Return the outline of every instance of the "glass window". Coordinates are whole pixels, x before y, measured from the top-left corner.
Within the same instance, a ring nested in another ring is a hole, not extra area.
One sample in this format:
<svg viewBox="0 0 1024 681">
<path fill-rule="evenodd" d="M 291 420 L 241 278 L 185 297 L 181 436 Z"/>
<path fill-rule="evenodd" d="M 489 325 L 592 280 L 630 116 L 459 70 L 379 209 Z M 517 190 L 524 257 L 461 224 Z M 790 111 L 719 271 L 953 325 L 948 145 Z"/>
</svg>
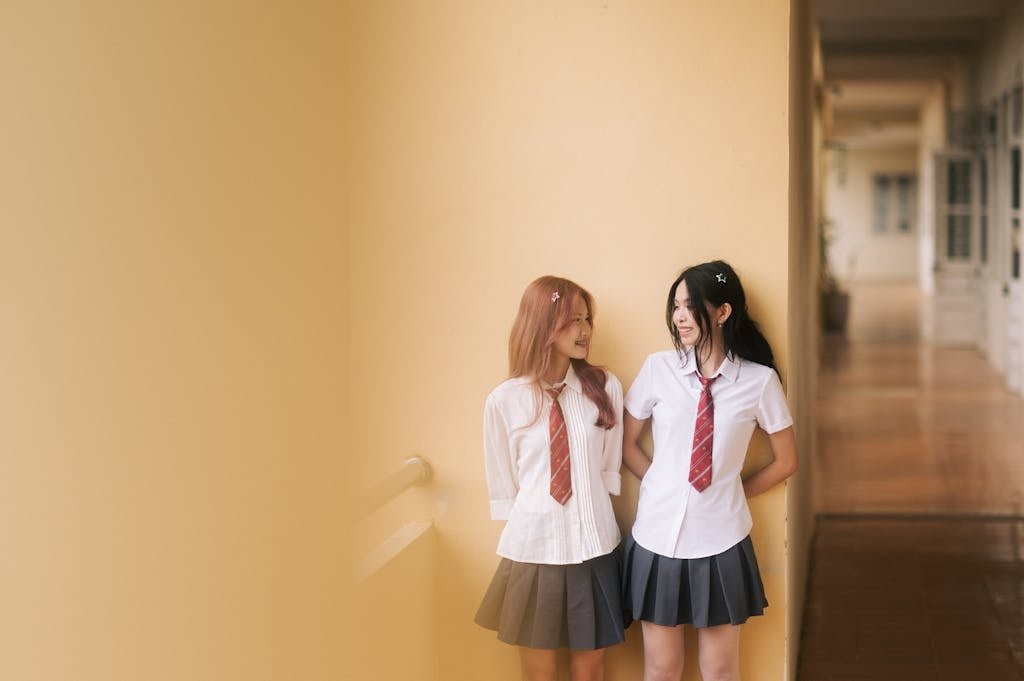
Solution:
<svg viewBox="0 0 1024 681">
<path fill-rule="evenodd" d="M 912 223 L 913 207 L 914 200 L 913 193 L 914 178 L 909 175 L 901 175 L 896 178 L 897 194 L 897 210 L 896 227 L 899 232 L 907 233 L 912 230 Z"/>
<path fill-rule="evenodd" d="M 911 233 L 914 228 L 916 201 L 916 176 L 911 174 L 875 174 L 872 179 L 873 185 L 873 213 L 872 218 L 873 230 L 877 233 Z"/>
<path fill-rule="evenodd" d="M 982 263 L 987 263 L 988 247 L 988 221 L 987 217 L 988 193 L 988 187 L 987 158 L 983 155 L 978 159 L 979 165 L 979 198 L 980 204 L 979 227 L 979 258 Z"/>
<path fill-rule="evenodd" d="M 949 162 L 948 186 L 947 203 L 951 205 L 969 205 L 971 200 L 970 183 L 970 178 L 971 162 L 968 160 L 955 160 Z"/>
<path fill-rule="evenodd" d="M 947 256 L 950 260 L 965 259 L 970 259 L 970 216 L 960 215 L 949 215 L 947 218 Z"/>
<path fill-rule="evenodd" d="M 1019 218 L 1013 218 L 1011 222 L 1011 275 L 1014 280 L 1020 279 L 1020 222 Z"/>
<path fill-rule="evenodd" d="M 885 175 L 874 175 L 874 228 L 876 232 L 887 232 L 889 227 L 889 196 L 891 180 L 889 176 Z"/>
<path fill-rule="evenodd" d="M 1010 186 L 1011 202 L 1011 210 L 1019 210 L 1021 206 L 1021 147 L 1011 147 L 1010 161 L 1011 165 L 1010 172 L 1011 188 Z"/>
<path fill-rule="evenodd" d="M 1009 93 L 1004 93 L 1001 98 L 1000 116 L 1001 122 L 1001 137 L 1004 144 L 1008 142 L 1009 124 Z"/>
<path fill-rule="evenodd" d="M 979 190 L 980 194 L 979 199 L 982 206 L 987 206 L 988 190 L 987 159 L 983 157 L 979 159 Z"/>
<path fill-rule="evenodd" d="M 979 257 L 982 264 L 987 263 L 987 256 L 988 224 L 987 215 L 980 215 L 979 253 Z"/>
<path fill-rule="evenodd" d="M 1024 121 L 1024 87 L 1018 85 L 1014 90 L 1012 100 L 1012 134 L 1015 136 L 1020 136 L 1022 132 L 1022 121 Z"/>
</svg>

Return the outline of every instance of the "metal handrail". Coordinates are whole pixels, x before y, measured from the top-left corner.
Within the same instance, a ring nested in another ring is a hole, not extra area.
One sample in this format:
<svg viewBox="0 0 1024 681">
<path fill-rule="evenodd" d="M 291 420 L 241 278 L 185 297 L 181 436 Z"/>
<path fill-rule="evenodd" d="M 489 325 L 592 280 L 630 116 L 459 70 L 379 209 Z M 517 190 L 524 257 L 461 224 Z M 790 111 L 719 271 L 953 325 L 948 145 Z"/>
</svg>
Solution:
<svg viewBox="0 0 1024 681">
<path fill-rule="evenodd" d="M 426 484 L 433 478 L 433 468 L 428 460 L 419 456 L 414 456 L 406 460 L 401 468 L 390 474 L 363 494 L 357 506 L 361 516 L 368 515 L 396 497 L 409 488 Z"/>
</svg>

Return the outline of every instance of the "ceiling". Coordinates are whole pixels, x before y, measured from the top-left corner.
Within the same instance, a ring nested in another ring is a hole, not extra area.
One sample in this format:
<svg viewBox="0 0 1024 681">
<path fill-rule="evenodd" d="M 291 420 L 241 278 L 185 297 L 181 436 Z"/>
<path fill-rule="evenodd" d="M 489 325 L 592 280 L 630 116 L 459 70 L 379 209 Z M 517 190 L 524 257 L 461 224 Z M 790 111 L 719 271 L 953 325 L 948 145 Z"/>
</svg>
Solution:
<svg viewBox="0 0 1024 681">
<path fill-rule="evenodd" d="M 826 91 L 832 114 L 829 129 L 829 140 L 851 148 L 911 146 L 918 142 L 920 108 L 939 82 L 949 85 L 956 80 L 953 75 L 976 50 L 1014 0 L 815 0 L 815 13 L 819 25 Z"/>
<path fill-rule="evenodd" d="M 887 80 L 856 79 L 833 84 L 830 90 L 833 106 L 838 106 L 849 112 L 855 112 L 867 115 L 879 111 L 896 112 L 897 117 L 901 112 L 917 112 L 925 101 L 934 91 L 932 84 L 916 80 Z"/>
<path fill-rule="evenodd" d="M 836 54 L 929 54 L 968 53 L 977 48 L 986 33 L 1003 15 L 1012 0 L 816 0 L 816 16 L 820 25 L 822 50 L 825 57 Z"/>
</svg>

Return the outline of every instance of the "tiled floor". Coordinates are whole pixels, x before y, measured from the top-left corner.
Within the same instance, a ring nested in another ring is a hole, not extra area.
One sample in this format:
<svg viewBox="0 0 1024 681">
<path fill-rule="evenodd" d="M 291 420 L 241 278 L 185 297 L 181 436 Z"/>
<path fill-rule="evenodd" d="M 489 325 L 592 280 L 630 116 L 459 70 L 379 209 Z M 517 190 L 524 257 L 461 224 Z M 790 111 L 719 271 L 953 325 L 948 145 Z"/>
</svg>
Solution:
<svg viewBox="0 0 1024 681">
<path fill-rule="evenodd" d="M 854 314 L 846 341 L 829 340 L 820 382 L 818 408 L 819 443 L 815 486 L 820 517 L 813 551 L 798 681 L 1024 680 L 1024 526 L 1021 491 L 1024 486 L 1024 401 L 1006 392 L 1001 379 L 974 349 L 940 349 L 920 344 L 920 301 L 913 288 L 868 287 L 854 292 Z"/>
<path fill-rule="evenodd" d="M 1018 681 L 1024 677 L 1024 521 L 895 517 L 829 516 L 820 518 L 814 548 L 798 675 L 799 681 Z"/>
</svg>

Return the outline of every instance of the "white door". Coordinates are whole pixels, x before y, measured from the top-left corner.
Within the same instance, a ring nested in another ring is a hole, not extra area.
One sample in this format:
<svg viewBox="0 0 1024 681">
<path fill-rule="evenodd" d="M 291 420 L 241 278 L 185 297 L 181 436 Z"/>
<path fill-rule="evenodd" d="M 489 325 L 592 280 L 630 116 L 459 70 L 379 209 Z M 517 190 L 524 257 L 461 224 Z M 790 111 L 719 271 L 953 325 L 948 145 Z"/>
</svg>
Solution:
<svg viewBox="0 0 1024 681">
<path fill-rule="evenodd" d="M 1021 195 L 1022 191 L 1021 154 L 1021 145 L 1017 143 L 1010 147 L 1008 168 L 1009 200 L 1009 283 L 1007 288 L 1009 295 L 1007 314 L 1007 358 L 1005 374 L 1008 388 L 1019 394 L 1024 392 L 1024 285 L 1021 280 L 1021 237 Z"/>
<path fill-rule="evenodd" d="M 976 218 L 977 229 L 978 275 L 976 298 L 978 309 L 978 337 L 976 341 L 979 352 L 986 357 L 991 356 L 991 344 L 990 283 L 992 278 L 990 260 L 991 227 L 989 213 L 990 198 L 989 193 L 991 184 L 990 179 L 988 151 L 984 148 L 976 155 L 975 170 L 978 186 Z"/>
<path fill-rule="evenodd" d="M 978 347 L 994 368 L 1003 375 L 1006 371 L 1007 357 L 1007 326 L 1009 290 L 1007 284 L 1007 241 L 1001 220 L 1001 185 L 1005 171 L 999 149 L 995 143 L 996 136 L 993 132 L 991 141 L 979 155 L 979 226 L 981 230 L 979 256 L 981 273 L 980 282 L 984 304 L 984 317 L 980 327 L 985 337 Z M 997 108 L 993 107 L 992 116 L 996 116 Z"/>
<path fill-rule="evenodd" d="M 970 153 L 949 152 L 936 154 L 936 174 L 935 283 L 931 321 L 933 327 L 929 335 L 937 345 L 975 345 L 979 339 L 979 257 L 979 232 L 977 224 L 977 188 L 976 157 Z"/>
</svg>

